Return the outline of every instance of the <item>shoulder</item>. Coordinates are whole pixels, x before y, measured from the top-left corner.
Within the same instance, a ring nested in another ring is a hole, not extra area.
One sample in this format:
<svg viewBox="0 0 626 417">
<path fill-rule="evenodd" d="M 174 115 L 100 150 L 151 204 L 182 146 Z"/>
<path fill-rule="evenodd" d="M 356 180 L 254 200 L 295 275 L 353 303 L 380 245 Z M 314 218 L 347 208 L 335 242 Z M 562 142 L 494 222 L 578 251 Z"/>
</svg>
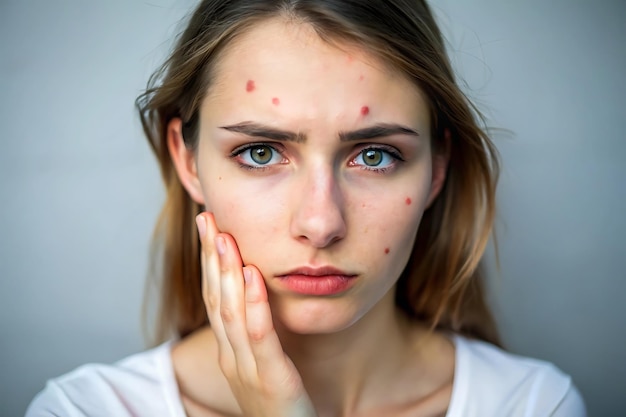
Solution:
<svg viewBox="0 0 626 417">
<path fill-rule="evenodd" d="M 449 417 L 464 416 L 489 416 L 493 415 L 520 416 L 561 416 L 582 417 L 586 416 L 584 404 L 581 397 L 569 376 L 564 373 L 551 363 L 511 354 L 485 342 L 471 340 L 458 336 L 453 336 L 456 348 L 456 371 Z"/>
<path fill-rule="evenodd" d="M 99 416 L 183 416 L 182 409 L 177 399 L 177 388 L 170 357 L 171 343 L 167 343 L 158 347 L 129 357 L 112 365 L 94 364 L 84 365 L 69 373 L 49 381 L 44 390 L 37 395 L 30 405 L 26 413 L 26 417 L 52 416 L 86 417 Z"/>
</svg>

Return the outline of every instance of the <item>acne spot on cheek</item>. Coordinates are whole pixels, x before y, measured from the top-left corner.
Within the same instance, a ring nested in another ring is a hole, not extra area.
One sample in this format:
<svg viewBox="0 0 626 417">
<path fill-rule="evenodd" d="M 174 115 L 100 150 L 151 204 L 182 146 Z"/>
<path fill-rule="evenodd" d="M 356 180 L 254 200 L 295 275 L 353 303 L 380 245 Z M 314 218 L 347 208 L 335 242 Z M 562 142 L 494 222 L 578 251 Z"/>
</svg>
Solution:
<svg viewBox="0 0 626 417">
<path fill-rule="evenodd" d="M 361 74 L 359 77 L 359 81 L 363 81 L 364 80 L 364 76 Z"/>
<path fill-rule="evenodd" d="M 369 114 L 370 110 L 368 106 L 362 106 L 360 112 L 362 116 L 367 116 Z"/>
<path fill-rule="evenodd" d="M 255 82 L 252 80 L 248 80 L 246 84 L 246 90 L 247 92 L 251 92 L 255 90 Z"/>
<path fill-rule="evenodd" d="M 273 98 L 272 99 L 272 104 L 276 106 L 277 106 L 281 103 L 280 102 L 279 98 L 275 97 Z"/>
<path fill-rule="evenodd" d="M 411 205 L 412 203 L 412 202 L 411 198 L 407 197 L 405 201 L 406 205 Z"/>
<path fill-rule="evenodd" d="M 389 248 L 385 248 L 385 254 L 389 254 L 390 250 Z"/>
</svg>

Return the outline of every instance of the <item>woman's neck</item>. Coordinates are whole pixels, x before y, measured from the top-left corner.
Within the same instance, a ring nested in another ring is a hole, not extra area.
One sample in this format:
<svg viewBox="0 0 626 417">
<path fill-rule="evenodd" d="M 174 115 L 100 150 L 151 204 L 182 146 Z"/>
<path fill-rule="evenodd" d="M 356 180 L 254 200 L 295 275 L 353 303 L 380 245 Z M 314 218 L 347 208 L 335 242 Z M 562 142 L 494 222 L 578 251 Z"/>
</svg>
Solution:
<svg viewBox="0 0 626 417">
<path fill-rule="evenodd" d="M 320 417 L 331 416 L 362 415 L 364 410 L 376 410 L 373 415 L 394 415 L 411 410 L 413 416 L 415 408 L 446 409 L 449 400 L 454 372 L 454 346 L 448 339 L 410 320 L 392 304 L 382 301 L 356 323 L 340 332 L 329 334 L 304 335 L 291 333 L 276 322 L 276 328 L 284 350 L 298 370 Z M 217 362 L 218 348 L 214 335 L 210 328 L 205 328 L 179 342 L 172 352 L 175 371 L 183 399 L 189 415 L 234 415 L 238 407 Z M 192 412 L 191 405 L 197 408 L 211 410 L 206 414 Z"/>
<path fill-rule="evenodd" d="M 393 295 L 391 291 L 387 296 L 357 322 L 340 332 L 329 334 L 319 334 L 309 335 L 293 334 L 276 322 L 276 327 L 284 350 L 299 371 L 308 392 L 321 415 L 350 415 L 358 410 L 376 408 L 393 396 L 400 402 L 408 402 L 415 397 L 415 388 L 420 386 L 420 381 L 412 378 L 421 374 L 420 368 L 425 361 L 427 339 L 432 333 L 407 318 L 393 303 Z M 411 380 L 410 385 L 403 384 Z"/>
</svg>

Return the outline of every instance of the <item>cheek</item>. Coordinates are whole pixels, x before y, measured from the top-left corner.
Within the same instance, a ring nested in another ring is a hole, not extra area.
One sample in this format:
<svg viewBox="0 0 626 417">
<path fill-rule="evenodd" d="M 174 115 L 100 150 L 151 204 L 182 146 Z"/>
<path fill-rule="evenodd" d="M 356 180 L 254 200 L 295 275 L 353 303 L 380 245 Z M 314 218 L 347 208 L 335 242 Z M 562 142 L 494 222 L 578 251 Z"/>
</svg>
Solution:
<svg viewBox="0 0 626 417">
<path fill-rule="evenodd" d="M 261 268 L 262 262 L 267 256 L 268 240 L 274 240 L 285 226 L 285 210 L 281 198 L 275 193 L 266 193 L 255 190 L 247 189 L 245 185 L 237 181 L 221 180 L 223 181 L 213 181 L 204 188 L 208 210 L 214 213 L 218 229 L 222 232 L 232 235 L 237 243 L 243 260 L 245 264 L 254 264 Z"/>
<path fill-rule="evenodd" d="M 406 194 L 398 194 L 388 199 L 393 199 L 394 203 L 386 202 L 376 205 L 370 205 L 362 208 L 361 223 L 363 227 L 353 229 L 354 234 L 351 239 L 351 245 L 355 248 L 350 251 L 359 257 L 355 260 L 362 269 L 367 271 L 375 286 L 380 289 L 387 289 L 397 281 L 406 266 L 413 248 L 416 234 L 421 220 L 422 212 L 416 203 L 414 197 L 411 206 L 405 203 Z"/>
<path fill-rule="evenodd" d="M 354 210 L 353 233 L 359 235 L 354 239 L 364 246 L 363 250 L 373 257 L 384 256 L 384 261 L 395 262 L 403 262 L 405 258 L 408 260 L 420 223 L 428 196 L 428 180 L 417 183 L 413 180 L 409 183 L 379 191 L 376 198 L 368 194 L 354 200 L 353 204 Z"/>
<path fill-rule="evenodd" d="M 419 204 L 415 204 L 412 197 L 410 205 L 406 203 L 406 196 L 397 196 L 383 199 L 358 203 L 351 222 L 352 226 L 353 242 L 360 242 L 371 255 L 395 255 L 408 246 L 412 246 L 414 236 L 419 226 L 422 214 L 422 209 Z"/>
<path fill-rule="evenodd" d="M 386 224 L 386 229 L 377 242 L 378 246 L 374 249 L 378 251 L 384 270 L 383 276 L 392 277 L 397 280 L 405 267 L 413 250 L 416 236 L 420 225 L 423 212 L 415 203 L 407 205 L 405 201 L 401 199 L 397 204 L 396 214 L 388 224 Z"/>
</svg>

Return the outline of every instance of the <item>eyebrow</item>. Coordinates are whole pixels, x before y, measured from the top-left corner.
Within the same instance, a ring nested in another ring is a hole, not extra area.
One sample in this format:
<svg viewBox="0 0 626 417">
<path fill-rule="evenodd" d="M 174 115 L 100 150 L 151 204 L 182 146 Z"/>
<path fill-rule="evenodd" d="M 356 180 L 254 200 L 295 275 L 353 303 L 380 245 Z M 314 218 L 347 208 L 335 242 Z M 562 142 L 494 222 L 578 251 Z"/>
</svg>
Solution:
<svg viewBox="0 0 626 417">
<path fill-rule="evenodd" d="M 278 129 L 252 122 L 242 122 L 233 125 L 223 126 L 219 128 L 232 132 L 244 134 L 253 137 L 257 137 L 279 141 L 292 141 L 298 143 L 306 142 L 306 134 L 299 132 L 292 132 Z M 396 135 L 406 135 L 418 137 L 420 136 L 417 131 L 404 125 L 389 123 L 380 123 L 372 126 L 352 131 L 343 132 L 339 132 L 339 137 L 340 141 L 355 141 L 386 137 Z"/>
</svg>

